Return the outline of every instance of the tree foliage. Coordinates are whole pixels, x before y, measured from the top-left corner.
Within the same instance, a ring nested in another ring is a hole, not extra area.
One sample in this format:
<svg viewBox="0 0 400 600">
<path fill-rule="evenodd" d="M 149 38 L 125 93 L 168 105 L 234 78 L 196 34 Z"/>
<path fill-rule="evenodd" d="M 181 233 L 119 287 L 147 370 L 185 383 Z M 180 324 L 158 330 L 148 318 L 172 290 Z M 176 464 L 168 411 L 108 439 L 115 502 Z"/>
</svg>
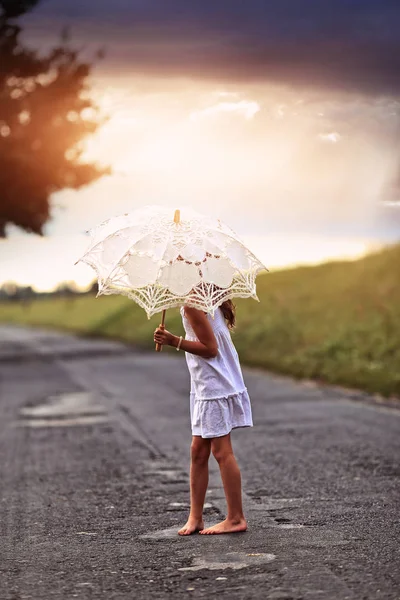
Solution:
<svg viewBox="0 0 400 600">
<path fill-rule="evenodd" d="M 50 197 L 53 193 L 66 188 L 77 189 L 94 181 L 109 171 L 110 169 L 82 161 L 83 141 L 85 137 L 95 132 L 101 123 L 97 107 L 89 95 L 87 80 L 90 73 L 91 65 L 80 60 L 78 53 L 70 47 L 65 33 L 59 45 L 45 56 L 23 46 L 20 40 L 21 28 L 14 20 L 35 6 L 39 0 L 0 0 L 0 237 L 5 237 L 7 224 L 14 224 L 26 231 L 42 234 L 45 223 L 50 219 L 51 209 Z"/>
</svg>

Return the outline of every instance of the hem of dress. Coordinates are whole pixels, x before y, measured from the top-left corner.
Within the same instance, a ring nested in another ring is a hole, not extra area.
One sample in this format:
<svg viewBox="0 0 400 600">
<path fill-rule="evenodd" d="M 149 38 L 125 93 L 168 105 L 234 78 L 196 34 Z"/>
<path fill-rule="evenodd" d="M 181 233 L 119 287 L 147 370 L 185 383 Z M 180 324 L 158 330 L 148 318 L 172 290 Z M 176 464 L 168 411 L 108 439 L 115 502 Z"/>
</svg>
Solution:
<svg viewBox="0 0 400 600">
<path fill-rule="evenodd" d="M 194 391 L 189 393 L 193 396 L 195 401 L 205 401 L 220 400 L 227 399 L 243 394 L 244 392 L 248 392 L 247 387 L 244 387 L 242 390 L 233 392 L 234 393 L 217 396 L 212 396 L 204 398 L 196 396 Z"/>
<path fill-rule="evenodd" d="M 192 435 L 196 437 L 200 437 L 203 439 L 212 439 L 221 437 L 225 436 L 229 434 L 235 429 L 245 428 L 249 428 L 253 427 L 253 426 L 252 422 L 251 424 L 237 425 L 234 426 L 229 430 L 223 433 L 219 433 L 210 435 L 203 435 L 195 433 L 192 430 Z"/>
</svg>

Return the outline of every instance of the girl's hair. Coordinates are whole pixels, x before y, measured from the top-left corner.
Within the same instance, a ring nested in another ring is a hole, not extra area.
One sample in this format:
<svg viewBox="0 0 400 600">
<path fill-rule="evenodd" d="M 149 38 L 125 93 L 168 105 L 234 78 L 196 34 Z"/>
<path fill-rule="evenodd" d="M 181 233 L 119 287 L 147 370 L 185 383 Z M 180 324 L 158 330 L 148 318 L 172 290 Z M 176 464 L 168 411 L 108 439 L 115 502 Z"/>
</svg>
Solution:
<svg viewBox="0 0 400 600">
<path fill-rule="evenodd" d="M 224 301 L 220 306 L 221 309 L 224 317 L 227 322 L 228 326 L 229 329 L 233 329 L 235 327 L 236 323 L 236 308 L 232 301 L 233 300 L 227 299 L 229 300 Z"/>
</svg>

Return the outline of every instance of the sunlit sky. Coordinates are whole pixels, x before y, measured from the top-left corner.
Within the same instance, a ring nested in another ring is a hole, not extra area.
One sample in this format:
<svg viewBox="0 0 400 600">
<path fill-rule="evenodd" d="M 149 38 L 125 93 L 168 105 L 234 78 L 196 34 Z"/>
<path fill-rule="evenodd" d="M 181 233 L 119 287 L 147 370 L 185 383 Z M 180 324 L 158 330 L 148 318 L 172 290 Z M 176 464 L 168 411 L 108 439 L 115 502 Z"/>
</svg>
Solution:
<svg viewBox="0 0 400 600">
<path fill-rule="evenodd" d="M 288 2 L 271 3 L 272 20 L 260 1 L 248 2 L 247 20 L 242 17 L 237 2 L 198 3 L 194 1 L 190 10 L 177 0 L 170 3 L 178 12 L 168 20 L 157 2 L 115 2 L 112 24 L 107 21 L 106 3 L 84 2 L 42 2 L 25 20 L 24 38 L 34 47 L 52 47 L 63 24 L 70 24 L 73 44 L 86 43 L 87 53 L 105 45 L 107 57 L 95 67 L 91 80 L 93 96 L 110 120 L 87 143 L 85 158 L 111 165 L 114 173 L 79 191 L 64 191 L 54 196 L 53 219 L 42 238 L 10 229 L 10 239 L 0 242 L 0 282 L 10 280 L 48 290 L 62 280 L 75 280 L 80 286 L 89 283 L 95 275 L 87 265 L 73 265 L 89 243 L 84 231 L 104 219 L 147 204 L 186 205 L 222 218 L 271 269 L 335 258 L 355 258 L 384 243 L 400 240 L 400 206 L 398 202 L 400 97 L 399 69 L 391 69 L 394 39 L 387 27 L 388 57 L 384 55 L 371 18 L 378 19 L 380 26 L 393 21 L 392 2 L 365 2 L 359 14 L 344 14 L 342 30 L 340 19 L 329 25 L 315 2 L 298 2 L 310 10 L 299 14 L 281 7 Z M 275 46 L 263 47 L 262 18 L 273 29 Z M 218 30 L 212 18 L 216 5 L 229 16 Z M 283 50 L 286 32 L 297 32 L 297 45 Z M 359 26 L 368 22 L 370 37 L 360 40 Z M 368 66 L 368 54 L 363 60 L 362 47 L 379 58 Z M 332 52 L 332 38 L 339 51 Z M 337 8 L 349 4 L 339 0 Z"/>
</svg>

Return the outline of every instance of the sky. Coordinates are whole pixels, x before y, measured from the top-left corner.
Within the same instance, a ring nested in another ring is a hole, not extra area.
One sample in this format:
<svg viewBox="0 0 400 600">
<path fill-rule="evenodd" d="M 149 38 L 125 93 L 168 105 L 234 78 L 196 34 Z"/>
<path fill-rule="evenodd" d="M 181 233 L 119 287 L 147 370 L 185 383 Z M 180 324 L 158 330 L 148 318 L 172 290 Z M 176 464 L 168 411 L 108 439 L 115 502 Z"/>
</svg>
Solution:
<svg viewBox="0 0 400 600">
<path fill-rule="evenodd" d="M 79 191 L 64 190 L 53 197 L 53 218 L 43 238 L 11 230 L 9 240 L 0 242 L 0 282 L 11 279 L 46 290 L 64 279 L 75 279 L 80 286 L 90 282 L 94 275 L 88 265 L 73 266 L 88 244 L 84 231 L 106 218 L 149 204 L 186 205 L 223 218 L 271 269 L 338 258 L 355 258 L 383 244 L 400 240 L 400 14 L 397 1 L 385 0 L 246 0 L 191 0 L 113 0 L 111 14 L 109 2 L 82 0 L 43 0 L 23 21 L 25 43 L 44 51 L 56 45 L 62 28 L 69 26 L 72 47 L 82 48 L 83 57 L 92 57 L 99 48 L 105 49 L 105 58 L 97 62 L 91 77 L 91 94 L 109 120 L 86 144 L 85 158 L 111 165 L 114 173 Z"/>
</svg>

